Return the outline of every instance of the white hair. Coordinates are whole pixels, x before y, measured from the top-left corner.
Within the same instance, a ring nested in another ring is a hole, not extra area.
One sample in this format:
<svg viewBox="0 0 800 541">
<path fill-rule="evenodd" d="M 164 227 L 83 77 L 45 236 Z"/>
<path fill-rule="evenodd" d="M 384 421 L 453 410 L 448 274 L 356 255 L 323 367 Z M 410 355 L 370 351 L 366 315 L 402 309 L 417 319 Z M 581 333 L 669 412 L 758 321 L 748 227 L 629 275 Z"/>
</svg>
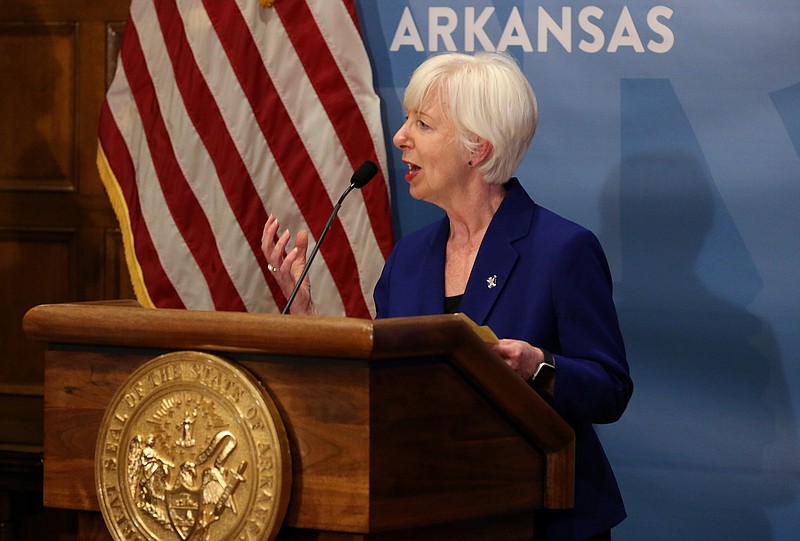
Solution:
<svg viewBox="0 0 800 541">
<path fill-rule="evenodd" d="M 405 111 L 418 111 L 430 97 L 436 98 L 455 125 L 461 142 L 469 153 L 480 149 L 481 142 L 478 138 L 491 142 L 492 150 L 486 160 L 477 166 L 488 183 L 501 184 L 508 180 L 521 162 L 533 137 L 538 119 L 538 106 L 532 87 L 513 58 L 503 53 L 480 52 L 473 55 L 461 53 L 447 53 L 429 57 L 414 71 L 404 96 Z"/>
</svg>

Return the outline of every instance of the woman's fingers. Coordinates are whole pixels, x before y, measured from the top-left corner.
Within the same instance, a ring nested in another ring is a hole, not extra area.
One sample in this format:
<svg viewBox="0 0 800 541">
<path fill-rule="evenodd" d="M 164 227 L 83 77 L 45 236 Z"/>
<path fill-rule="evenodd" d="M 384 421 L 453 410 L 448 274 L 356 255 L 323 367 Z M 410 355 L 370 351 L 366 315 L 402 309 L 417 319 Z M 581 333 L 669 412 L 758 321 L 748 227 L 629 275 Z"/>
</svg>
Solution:
<svg viewBox="0 0 800 541">
<path fill-rule="evenodd" d="M 305 266 L 309 239 L 306 231 L 302 230 L 298 232 L 294 239 L 294 247 L 287 251 L 293 236 L 288 229 L 278 236 L 279 224 L 276 218 L 270 214 L 264 227 L 261 243 L 261 248 L 268 263 L 268 267 L 285 295 L 290 295 Z M 292 313 L 300 313 L 311 314 L 315 313 L 311 297 L 310 284 L 307 276 L 299 290 L 291 309 Z"/>
</svg>

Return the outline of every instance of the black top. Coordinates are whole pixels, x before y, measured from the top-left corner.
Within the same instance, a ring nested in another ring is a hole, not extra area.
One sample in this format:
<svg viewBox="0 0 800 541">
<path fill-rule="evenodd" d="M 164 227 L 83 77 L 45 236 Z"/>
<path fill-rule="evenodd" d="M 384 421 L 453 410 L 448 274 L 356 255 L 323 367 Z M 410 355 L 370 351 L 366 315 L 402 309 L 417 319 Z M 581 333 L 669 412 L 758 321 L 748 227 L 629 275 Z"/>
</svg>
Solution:
<svg viewBox="0 0 800 541">
<path fill-rule="evenodd" d="M 447 314 L 458 313 L 462 299 L 464 295 L 462 294 L 460 295 L 445 297 L 445 303 L 444 312 Z"/>
</svg>

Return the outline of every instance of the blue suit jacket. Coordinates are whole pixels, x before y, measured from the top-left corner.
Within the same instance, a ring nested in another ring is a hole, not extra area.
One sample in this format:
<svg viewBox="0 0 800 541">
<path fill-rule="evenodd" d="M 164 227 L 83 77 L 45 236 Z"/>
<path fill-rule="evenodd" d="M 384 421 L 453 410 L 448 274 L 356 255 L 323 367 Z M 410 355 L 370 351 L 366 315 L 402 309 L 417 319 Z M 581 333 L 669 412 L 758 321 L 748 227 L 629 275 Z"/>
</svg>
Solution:
<svg viewBox="0 0 800 541">
<path fill-rule="evenodd" d="M 474 264 L 459 310 L 479 324 L 490 326 L 500 338 L 520 339 L 553 352 L 557 368 L 553 406 L 576 430 L 576 468 L 575 509 L 564 512 L 548 512 L 543 520 L 547 525 L 547 540 L 581 540 L 618 524 L 626 515 L 616 481 L 592 424 L 615 422 L 624 411 L 633 390 L 612 295 L 610 271 L 600 244 L 591 232 L 535 204 L 515 178 L 506 185 L 507 194 L 488 228 Z M 374 293 L 378 317 L 398 317 L 443 313 L 445 248 L 449 233 L 449 219 L 445 218 L 402 238 L 388 259 Z"/>
</svg>

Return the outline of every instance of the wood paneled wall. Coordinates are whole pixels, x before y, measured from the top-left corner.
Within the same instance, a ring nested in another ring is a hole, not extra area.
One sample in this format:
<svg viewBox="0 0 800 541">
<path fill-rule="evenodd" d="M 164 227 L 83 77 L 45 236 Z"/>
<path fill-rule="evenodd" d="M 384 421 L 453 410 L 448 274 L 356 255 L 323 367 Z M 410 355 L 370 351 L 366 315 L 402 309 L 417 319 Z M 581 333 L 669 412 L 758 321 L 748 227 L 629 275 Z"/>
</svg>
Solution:
<svg viewBox="0 0 800 541">
<path fill-rule="evenodd" d="M 120 233 L 95 165 L 99 109 L 116 64 L 116 55 L 130 0 L 0 0 L 0 205 L 0 457 L 32 456 L 33 464 L 42 447 L 43 346 L 24 337 L 21 324 L 24 313 L 36 304 L 134 297 L 124 262 Z M 0 515 L 10 515 L 9 491 L 26 488 L 12 472 L 18 467 L 16 461 L 5 469 L 0 463 L 0 511 Z M 0 541 L 11 535 L 7 516 L 0 516 Z M 32 473 L 28 488 L 36 492 L 38 481 Z"/>
</svg>

